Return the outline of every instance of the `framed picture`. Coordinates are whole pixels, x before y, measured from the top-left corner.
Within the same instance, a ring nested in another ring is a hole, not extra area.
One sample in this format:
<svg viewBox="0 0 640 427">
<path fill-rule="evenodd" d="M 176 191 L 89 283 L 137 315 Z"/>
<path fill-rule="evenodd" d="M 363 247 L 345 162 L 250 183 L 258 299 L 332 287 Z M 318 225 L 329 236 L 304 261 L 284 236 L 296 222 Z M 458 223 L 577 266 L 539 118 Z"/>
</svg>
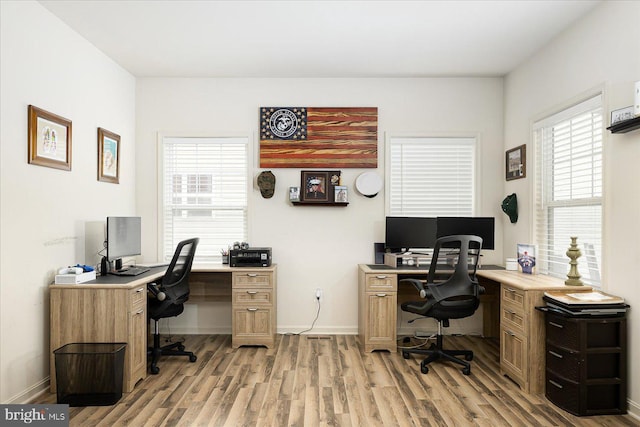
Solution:
<svg viewBox="0 0 640 427">
<path fill-rule="evenodd" d="M 630 106 L 620 109 L 611 111 L 611 125 L 634 118 L 634 106 Z"/>
<path fill-rule="evenodd" d="M 119 182 L 119 168 L 120 136 L 103 128 L 98 128 L 98 181 L 108 182 L 118 184 Z"/>
<path fill-rule="evenodd" d="M 308 202 L 317 202 L 319 203 L 332 201 L 329 196 L 331 190 L 330 185 L 329 171 L 301 171 L 301 186 L 302 192 L 301 197 L 301 201 Z"/>
<path fill-rule="evenodd" d="M 289 200 L 292 202 L 299 202 L 300 200 L 300 187 L 289 187 Z"/>
<path fill-rule="evenodd" d="M 341 186 L 339 185 L 334 187 L 334 201 L 337 203 L 347 203 L 348 201 L 348 190 L 347 186 Z"/>
<path fill-rule="evenodd" d="M 512 180 L 526 177 L 526 145 L 521 145 L 521 146 L 514 148 L 510 150 L 506 151 L 506 180 Z"/>
<path fill-rule="evenodd" d="M 28 109 L 28 163 L 43 166 L 70 171 L 71 167 L 72 145 L 72 121 L 29 104 Z"/>
<path fill-rule="evenodd" d="M 535 245 L 529 244 L 517 244 L 517 258 L 518 268 L 520 272 L 527 274 L 536 274 L 536 265 L 537 249 Z"/>
</svg>

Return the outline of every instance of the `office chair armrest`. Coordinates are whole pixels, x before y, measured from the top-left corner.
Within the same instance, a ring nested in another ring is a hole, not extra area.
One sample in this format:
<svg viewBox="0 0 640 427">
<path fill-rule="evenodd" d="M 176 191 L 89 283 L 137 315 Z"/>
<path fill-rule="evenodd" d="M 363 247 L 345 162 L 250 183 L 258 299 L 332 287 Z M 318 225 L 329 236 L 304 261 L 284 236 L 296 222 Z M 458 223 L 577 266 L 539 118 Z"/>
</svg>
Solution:
<svg viewBox="0 0 640 427">
<path fill-rule="evenodd" d="M 412 284 L 418 291 L 421 298 L 427 298 L 432 296 L 430 291 L 425 288 L 423 281 L 417 279 L 409 278 L 408 279 L 404 279 L 400 280 L 400 284 L 401 283 L 403 282 Z"/>
<path fill-rule="evenodd" d="M 161 290 L 159 285 L 155 283 L 147 283 L 147 288 L 149 292 L 155 298 L 160 301 L 164 301 L 166 298 L 166 294 Z"/>
</svg>

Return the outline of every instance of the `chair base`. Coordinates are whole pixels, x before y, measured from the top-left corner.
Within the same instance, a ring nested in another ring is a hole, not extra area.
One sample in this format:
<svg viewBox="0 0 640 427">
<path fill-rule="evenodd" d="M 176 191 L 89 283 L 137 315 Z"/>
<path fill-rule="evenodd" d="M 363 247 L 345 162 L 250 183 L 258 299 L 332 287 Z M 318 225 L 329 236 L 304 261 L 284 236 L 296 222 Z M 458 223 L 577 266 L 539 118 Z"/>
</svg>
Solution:
<svg viewBox="0 0 640 427">
<path fill-rule="evenodd" d="M 427 374 L 429 369 L 427 365 L 434 361 L 441 359 L 459 364 L 463 366 L 462 371 L 463 375 L 470 375 L 471 371 L 471 366 L 469 362 L 473 359 L 473 352 L 469 350 L 448 350 L 443 348 L 443 336 L 438 332 L 436 343 L 431 345 L 428 349 L 410 349 L 402 350 L 402 354 L 405 359 L 408 359 L 411 353 L 427 355 L 428 357 L 421 361 L 420 367 L 423 374 Z M 464 360 L 463 360 L 455 356 L 464 356 Z"/>
<path fill-rule="evenodd" d="M 161 356 L 188 356 L 191 363 L 196 362 L 197 357 L 193 352 L 185 351 L 185 347 L 182 342 L 172 343 L 164 346 L 160 346 L 160 337 L 159 333 L 154 333 L 154 346 L 147 349 L 147 355 L 151 357 L 150 373 L 154 375 L 158 374 L 160 370 L 157 365 Z"/>
</svg>

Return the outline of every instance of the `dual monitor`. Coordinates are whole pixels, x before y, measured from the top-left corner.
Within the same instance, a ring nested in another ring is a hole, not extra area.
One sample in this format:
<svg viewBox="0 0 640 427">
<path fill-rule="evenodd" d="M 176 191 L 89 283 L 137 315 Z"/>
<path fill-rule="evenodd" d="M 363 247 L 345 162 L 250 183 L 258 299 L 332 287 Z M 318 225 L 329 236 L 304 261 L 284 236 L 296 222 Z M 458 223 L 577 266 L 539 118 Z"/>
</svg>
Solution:
<svg viewBox="0 0 640 427">
<path fill-rule="evenodd" d="M 483 239 L 482 249 L 494 249 L 495 218 L 491 217 L 391 217 L 386 217 L 385 240 L 385 249 L 394 252 L 399 252 L 404 250 L 433 248 L 438 237 L 451 235 L 476 235 Z"/>
</svg>

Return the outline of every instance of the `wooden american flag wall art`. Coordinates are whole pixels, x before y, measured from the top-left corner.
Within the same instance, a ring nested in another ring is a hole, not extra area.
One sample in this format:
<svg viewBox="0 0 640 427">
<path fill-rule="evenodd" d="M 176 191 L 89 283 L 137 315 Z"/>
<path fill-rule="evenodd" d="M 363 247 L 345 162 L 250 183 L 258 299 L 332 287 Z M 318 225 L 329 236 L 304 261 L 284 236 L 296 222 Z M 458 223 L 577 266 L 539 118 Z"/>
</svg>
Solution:
<svg viewBox="0 0 640 427">
<path fill-rule="evenodd" d="M 377 107 L 330 108 L 318 107 L 260 107 L 260 167 L 265 168 L 377 168 Z"/>
</svg>

